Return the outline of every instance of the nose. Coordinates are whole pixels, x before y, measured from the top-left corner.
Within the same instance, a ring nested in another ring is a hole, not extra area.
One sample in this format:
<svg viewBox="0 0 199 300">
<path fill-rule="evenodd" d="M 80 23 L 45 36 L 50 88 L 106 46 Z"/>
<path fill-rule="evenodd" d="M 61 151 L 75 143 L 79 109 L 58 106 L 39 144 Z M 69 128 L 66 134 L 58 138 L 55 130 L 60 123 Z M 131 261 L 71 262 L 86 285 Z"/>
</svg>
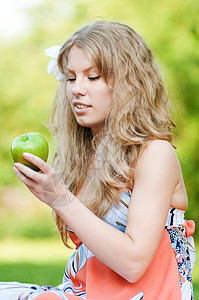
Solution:
<svg viewBox="0 0 199 300">
<path fill-rule="evenodd" d="M 72 92 L 75 96 L 81 95 L 85 95 L 87 91 L 86 86 L 84 80 L 80 78 L 76 78 L 75 82 L 73 83 Z"/>
</svg>

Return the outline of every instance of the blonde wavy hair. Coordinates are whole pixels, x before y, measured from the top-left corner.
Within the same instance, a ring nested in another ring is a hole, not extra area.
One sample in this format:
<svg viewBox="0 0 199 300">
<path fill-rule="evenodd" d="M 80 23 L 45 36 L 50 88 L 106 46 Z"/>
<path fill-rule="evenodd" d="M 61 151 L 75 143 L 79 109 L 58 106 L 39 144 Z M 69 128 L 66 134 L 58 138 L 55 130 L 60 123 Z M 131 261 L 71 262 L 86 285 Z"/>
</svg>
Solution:
<svg viewBox="0 0 199 300">
<path fill-rule="evenodd" d="M 114 78 L 114 84 L 112 92 L 112 106 L 111 111 L 107 117 L 104 132 L 99 144 L 96 148 L 95 141 L 96 137 L 92 137 L 90 128 L 82 127 L 77 123 L 70 106 L 66 93 L 67 78 L 63 81 L 58 89 L 49 122 L 49 126 L 57 141 L 57 150 L 54 156 L 54 167 L 64 181 L 69 190 L 76 196 L 87 176 L 86 172 L 92 160 L 94 161 L 88 185 L 83 198 L 83 202 L 92 212 L 101 217 L 108 211 L 113 201 L 118 202 L 118 189 L 127 187 L 132 178 L 133 171 L 139 156 L 149 140 L 157 139 L 166 140 L 172 143 L 172 136 L 171 127 L 175 125 L 170 119 L 168 111 L 168 98 L 167 91 L 163 83 L 160 70 L 154 59 L 151 51 L 147 46 L 141 36 L 128 26 L 120 23 L 107 21 L 97 21 L 79 30 L 63 44 L 58 57 L 58 65 L 61 72 L 66 75 L 66 70 L 68 54 L 73 45 L 76 45 L 84 50 L 92 61 L 97 67 L 107 83 Z M 64 243 L 67 247 L 67 227 L 58 215 L 56 215 L 56 223 Z"/>
</svg>

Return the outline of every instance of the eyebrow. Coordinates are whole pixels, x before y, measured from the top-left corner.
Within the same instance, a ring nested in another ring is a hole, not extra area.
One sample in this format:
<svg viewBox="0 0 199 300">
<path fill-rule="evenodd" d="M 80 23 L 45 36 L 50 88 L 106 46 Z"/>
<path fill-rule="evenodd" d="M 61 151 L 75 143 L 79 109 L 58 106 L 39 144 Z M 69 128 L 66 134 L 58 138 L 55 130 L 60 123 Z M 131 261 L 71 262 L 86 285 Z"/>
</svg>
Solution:
<svg viewBox="0 0 199 300">
<path fill-rule="evenodd" d="M 83 70 L 83 72 L 87 72 L 91 70 L 92 69 L 99 69 L 95 66 L 91 66 L 91 67 L 86 68 L 88 69 Z M 66 67 L 66 69 L 69 73 L 70 72 L 74 73 L 74 70 L 70 69 L 71 68 Z"/>
</svg>

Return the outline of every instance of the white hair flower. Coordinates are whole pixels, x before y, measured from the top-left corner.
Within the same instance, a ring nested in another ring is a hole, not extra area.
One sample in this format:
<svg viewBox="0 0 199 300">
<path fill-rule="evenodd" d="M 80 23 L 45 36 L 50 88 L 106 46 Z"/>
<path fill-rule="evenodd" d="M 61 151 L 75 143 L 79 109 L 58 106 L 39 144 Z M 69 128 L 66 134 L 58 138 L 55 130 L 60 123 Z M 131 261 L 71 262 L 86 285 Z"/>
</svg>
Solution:
<svg viewBox="0 0 199 300">
<path fill-rule="evenodd" d="M 61 73 L 57 64 L 57 60 L 61 47 L 60 45 L 54 45 L 47 49 L 45 49 L 45 54 L 51 58 L 47 66 L 47 71 L 49 74 L 53 74 L 56 75 L 57 80 L 62 81 L 64 80 L 65 76 L 63 73 Z"/>
</svg>

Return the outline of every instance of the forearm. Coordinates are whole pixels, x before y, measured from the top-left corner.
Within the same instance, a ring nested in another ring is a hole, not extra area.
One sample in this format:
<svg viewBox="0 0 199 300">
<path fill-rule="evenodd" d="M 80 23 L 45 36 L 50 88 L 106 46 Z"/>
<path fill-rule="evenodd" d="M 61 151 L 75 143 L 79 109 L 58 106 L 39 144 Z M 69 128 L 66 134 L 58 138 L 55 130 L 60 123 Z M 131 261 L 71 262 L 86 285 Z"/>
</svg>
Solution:
<svg viewBox="0 0 199 300">
<path fill-rule="evenodd" d="M 127 278 L 128 271 L 133 266 L 136 270 L 136 262 L 134 266 L 132 257 L 135 258 L 134 251 L 134 244 L 129 236 L 107 224 L 97 217 L 90 211 L 71 193 L 67 190 L 61 179 L 51 167 L 40 159 L 31 154 L 27 154 L 23 156 L 42 170 L 42 173 L 37 173 L 22 164 L 15 164 L 15 173 L 18 177 L 29 189 L 36 197 L 54 209 L 62 219 L 76 234 L 95 256 L 105 264 L 123 277 Z"/>
<path fill-rule="evenodd" d="M 97 258 L 121 276 L 130 281 L 137 281 L 137 271 L 139 262 L 136 258 L 136 250 L 133 242 L 131 238 L 126 234 L 118 230 L 106 223 L 96 216 L 83 205 L 77 198 L 73 196 L 73 200 L 71 199 L 69 204 L 65 206 L 59 205 L 55 205 L 54 209 L 62 219 L 76 234 L 80 239 L 89 249 Z"/>
</svg>

